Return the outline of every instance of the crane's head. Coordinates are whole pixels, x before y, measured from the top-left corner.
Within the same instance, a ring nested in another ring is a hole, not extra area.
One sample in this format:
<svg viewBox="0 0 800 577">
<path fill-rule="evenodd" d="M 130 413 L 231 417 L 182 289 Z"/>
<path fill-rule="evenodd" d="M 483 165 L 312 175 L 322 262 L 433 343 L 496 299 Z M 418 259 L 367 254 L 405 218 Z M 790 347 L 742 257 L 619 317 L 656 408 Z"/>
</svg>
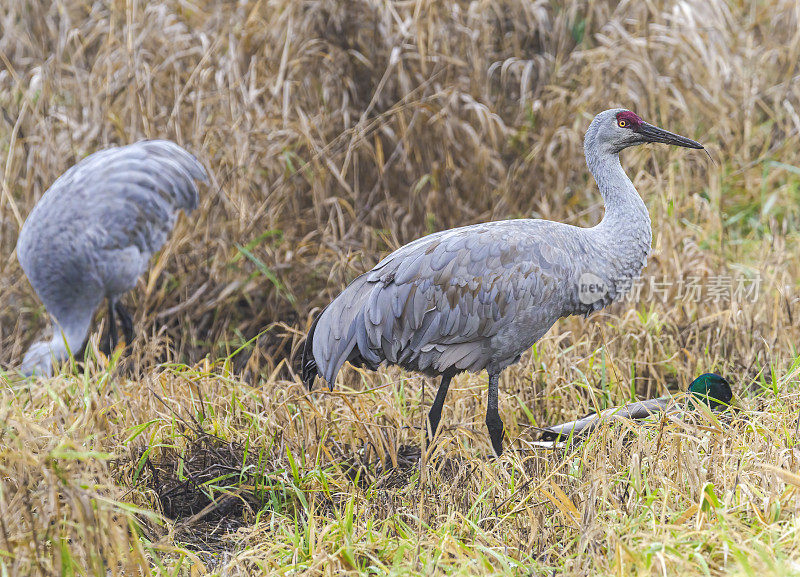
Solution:
<svg viewBox="0 0 800 577">
<path fill-rule="evenodd" d="M 586 133 L 585 146 L 588 153 L 592 147 L 594 152 L 609 153 L 615 154 L 628 147 L 648 143 L 661 143 L 696 149 L 704 149 L 703 145 L 695 141 L 659 128 L 647 123 L 640 117 L 629 110 L 621 109 L 611 109 L 600 113 L 595 117 Z"/>
<path fill-rule="evenodd" d="M 19 370 L 26 376 L 31 376 L 35 374 L 40 376 L 51 377 L 53 373 L 54 350 L 52 350 L 50 341 L 40 341 L 31 345 L 24 356 Z"/>
</svg>

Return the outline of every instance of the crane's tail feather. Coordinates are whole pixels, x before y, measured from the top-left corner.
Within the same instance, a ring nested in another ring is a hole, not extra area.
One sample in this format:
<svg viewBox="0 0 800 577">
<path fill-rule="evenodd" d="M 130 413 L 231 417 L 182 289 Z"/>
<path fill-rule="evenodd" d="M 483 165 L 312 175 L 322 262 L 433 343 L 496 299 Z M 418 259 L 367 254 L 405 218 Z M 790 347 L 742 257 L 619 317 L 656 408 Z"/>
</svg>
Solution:
<svg viewBox="0 0 800 577">
<path fill-rule="evenodd" d="M 303 382 L 309 390 L 313 390 L 314 382 L 316 377 L 319 373 L 317 364 L 314 357 L 313 344 L 314 333 L 322 313 L 320 313 L 314 320 L 306 337 L 303 350 L 301 362 L 301 377 Z"/>
<path fill-rule="evenodd" d="M 377 367 L 382 359 L 374 354 L 365 356 L 359 345 L 359 338 L 366 347 L 364 332 L 363 306 L 373 287 L 369 285 L 367 275 L 362 275 L 356 279 L 318 315 L 312 324 L 305 341 L 302 358 L 302 381 L 311 389 L 317 374 L 326 382 L 331 390 L 342 366 L 348 361 L 355 366 Z"/>
</svg>

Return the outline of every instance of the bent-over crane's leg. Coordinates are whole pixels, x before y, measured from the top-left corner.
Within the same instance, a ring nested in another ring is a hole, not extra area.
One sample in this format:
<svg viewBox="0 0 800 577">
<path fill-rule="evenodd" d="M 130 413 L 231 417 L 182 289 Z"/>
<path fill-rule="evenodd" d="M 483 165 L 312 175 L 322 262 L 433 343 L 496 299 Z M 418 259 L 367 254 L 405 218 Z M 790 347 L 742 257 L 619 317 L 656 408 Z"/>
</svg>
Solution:
<svg viewBox="0 0 800 577">
<path fill-rule="evenodd" d="M 117 301 L 114 308 L 119 318 L 126 344 L 126 348 L 131 347 L 135 336 L 132 316 L 126 308 L 121 302 Z"/>
<path fill-rule="evenodd" d="M 486 423 L 494 451 L 498 458 L 501 456 L 503 451 L 503 443 L 504 429 L 502 420 L 500 418 L 498 410 L 498 396 L 499 374 L 490 374 L 489 379 L 488 398 L 486 418 Z"/>
<path fill-rule="evenodd" d="M 106 334 L 101 345 L 101 352 L 108 356 L 114 351 L 118 343 L 118 339 L 114 309 L 114 303 L 109 299 L 107 299 L 108 307 L 107 309 Z"/>
<path fill-rule="evenodd" d="M 429 428 L 427 432 L 429 441 L 435 438 L 438 427 L 441 417 L 442 410 L 447 394 L 450 383 L 453 375 L 445 372 L 442 376 L 438 390 L 434 401 L 428 414 Z"/>
</svg>

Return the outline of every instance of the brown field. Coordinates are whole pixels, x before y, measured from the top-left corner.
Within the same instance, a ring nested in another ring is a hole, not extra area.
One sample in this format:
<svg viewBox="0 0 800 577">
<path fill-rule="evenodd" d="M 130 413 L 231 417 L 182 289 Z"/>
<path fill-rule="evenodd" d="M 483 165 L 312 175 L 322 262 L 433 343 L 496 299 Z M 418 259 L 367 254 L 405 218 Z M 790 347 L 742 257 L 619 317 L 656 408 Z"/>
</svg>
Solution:
<svg viewBox="0 0 800 577">
<path fill-rule="evenodd" d="M 503 0 L 440 2 L 429 0 L 285 0 L 109 2 L 5 0 L 0 7 L 0 365 L 7 368 L 0 390 L 0 575 L 392 574 L 525 575 L 800 575 L 800 167 L 800 6 L 791 0 L 657 0 L 642 2 Z M 633 109 L 648 121 L 705 143 L 711 155 L 654 145 L 623 152 L 623 164 L 651 210 L 654 245 L 638 296 L 590 317 L 565 319 L 501 378 L 501 415 L 505 422 L 507 453 L 493 461 L 484 422 L 486 374 L 457 377 L 444 410 L 442 440 L 417 461 L 434 384 L 392 367 L 373 373 L 347 368 L 334 392 L 305 390 L 295 372 L 302 336 L 321 307 L 388 251 L 432 231 L 481 221 L 532 216 L 591 227 L 603 216 L 602 201 L 583 161 L 582 136 L 596 112 L 618 106 Z M 106 359 L 96 352 L 101 315 L 85 363 L 70 363 L 52 380 L 22 380 L 14 371 L 26 347 L 48 327 L 47 316 L 15 259 L 19 225 L 47 188 L 68 167 L 97 149 L 154 137 L 174 139 L 196 155 L 212 175 L 198 211 L 183 218 L 137 290 L 127 296 L 140 333 L 130 357 Z M 536 449 L 537 428 L 630 400 L 684 390 L 694 376 L 712 370 L 730 378 L 739 410 L 731 419 L 707 415 L 601 428 L 588 441 L 555 451 Z"/>
</svg>

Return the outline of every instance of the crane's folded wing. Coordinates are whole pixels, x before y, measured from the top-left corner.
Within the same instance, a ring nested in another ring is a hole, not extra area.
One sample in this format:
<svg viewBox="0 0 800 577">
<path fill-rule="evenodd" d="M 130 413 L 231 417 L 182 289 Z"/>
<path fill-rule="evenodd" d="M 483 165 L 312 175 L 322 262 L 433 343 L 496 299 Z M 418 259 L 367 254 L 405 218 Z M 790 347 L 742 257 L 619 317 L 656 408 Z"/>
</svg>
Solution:
<svg viewBox="0 0 800 577">
<path fill-rule="evenodd" d="M 546 221 L 515 220 L 488 223 L 437 233 L 417 240 L 397 250 L 351 284 L 325 311 L 315 333 L 314 352 L 324 378 L 330 383 L 346 360 L 359 360 L 372 367 L 386 361 L 422 371 L 441 372 L 451 369 L 476 371 L 486 367 L 492 358 L 499 358 L 491 339 L 516 323 L 521 334 L 516 343 L 526 349 L 545 332 L 575 298 L 574 278 L 576 260 L 586 253 L 586 248 L 573 232 L 580 229 Z M 508 359 L 509 364 L 520 352 L 513 352 Z"/>
</svg>

